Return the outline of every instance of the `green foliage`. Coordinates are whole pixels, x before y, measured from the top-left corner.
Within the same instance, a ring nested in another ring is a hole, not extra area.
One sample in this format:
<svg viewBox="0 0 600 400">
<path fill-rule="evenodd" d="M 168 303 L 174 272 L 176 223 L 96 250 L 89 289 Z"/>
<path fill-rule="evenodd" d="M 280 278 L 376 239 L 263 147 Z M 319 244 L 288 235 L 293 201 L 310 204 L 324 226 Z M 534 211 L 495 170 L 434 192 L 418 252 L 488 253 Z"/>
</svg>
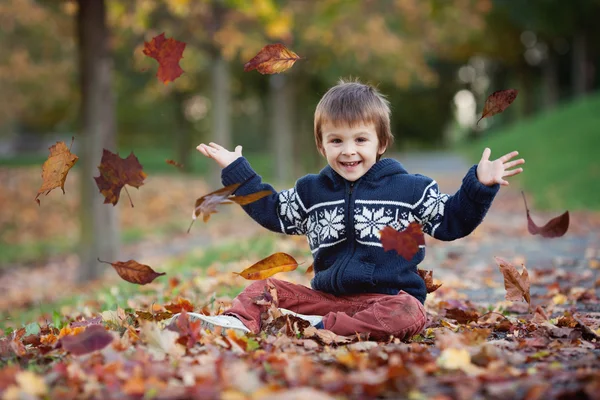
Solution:
<svg viewBox="0 0 600 400">
<path fill-rule="evenodd" d="M 491 147 L 493 158 L 517 149 L 526 161 L 523 173 L 511 180 L 511 185 L 521 185 L 528 196 L 533 197 L 535 209 L 558 210 L 565 209 L 572 210 L 599 210 L 600 187 L 597 183 L 600 178 L 600 165 L 598 161 L 598 148 L 600 148 L 600 135 L 598 131 L 600 124 L 600 92 L 566 105 L 558 109 L 521 122 L 502 130 L 490 132 L 480 139 L 465 145 L 461 150 L 474 162 L 479 161 L 484 147 Z"/>
</svg>

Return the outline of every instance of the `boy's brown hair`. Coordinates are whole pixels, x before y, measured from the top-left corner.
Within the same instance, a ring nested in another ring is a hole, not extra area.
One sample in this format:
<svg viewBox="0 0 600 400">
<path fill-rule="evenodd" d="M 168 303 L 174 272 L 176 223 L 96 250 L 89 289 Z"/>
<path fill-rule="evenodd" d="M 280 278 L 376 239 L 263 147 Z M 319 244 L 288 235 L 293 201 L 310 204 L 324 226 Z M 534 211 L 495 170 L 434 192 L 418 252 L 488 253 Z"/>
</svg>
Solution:
<svg viewBox="0 0 600 400">
<path fill-rule="evenodd" d="M 390 123 L 390 110 L 389 101 L 375 88 L 368 84 L 363 84 L 357 80 L 351 81 L 340 79 L 337 85 L 329 89 L 321 99 L 316 107 L 314 119 L 314 132 L 317 149 L 323 154 L 322 129 L 323 124 L 330 123 L 335 126 L 346 125 L 353 127 L 362 123 L 374 123 L 379 143 L 380 149 L 387 149 L 393 142 L 394 138 L 391 132 Z M 382 156 L 378 154 L 377 161 Z"/>
</svg>

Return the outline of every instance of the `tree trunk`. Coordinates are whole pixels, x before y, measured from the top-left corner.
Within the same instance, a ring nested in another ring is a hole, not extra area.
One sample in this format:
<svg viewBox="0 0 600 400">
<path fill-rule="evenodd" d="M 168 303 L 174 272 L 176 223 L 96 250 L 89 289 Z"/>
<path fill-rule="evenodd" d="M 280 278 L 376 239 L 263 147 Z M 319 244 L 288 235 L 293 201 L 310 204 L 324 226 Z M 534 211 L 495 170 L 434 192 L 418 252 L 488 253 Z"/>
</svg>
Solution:
<svg viewBox="0 0 600 400">
<path fill-rule="evenodd" d="M 558 64 L 556 56 L 553 52 L 550 52 L 549 56 L 543 67 L 543 97 L 544 107 L 547 111 L 556 108 L 559 100 Z"/>
<path fill-rule="evenodd" d="M 292 172 L 294 164 L 293 159 L 293 137 L 292 110 L 292 86 L 284 75 L 276 74 L 269 78 L 269 89 L 271 116 L 270 115 L 272 140 L 274 145 L 275 161 L 275 179 L 280 184 L 287 184 L 292 177 Z"/>
<path fill-rule="evenodd" d="M 80 265 L 78 278 L 81 283 L 99 277 L 106 267 L 98 262 L 97 258 L 112 262 L 117 260 L 119 251 L 119 232 L 116 208 L 109 204 L 103 204 L 104 198 L 100 193 L 92 176 L 98 175 L 97 167 L 100 163 L 103 148 L 116 152 L 116 143 L 114 98 L 112 90 L 112 62 L 109 50 L 109 37 L 105 19 L 106 12 L 104 0 L 79 0 L 78 25 L 80 85 L 81 89 L 81 106 L 80 113 L 81 133 L 79 141 L 82 150 L 80 156 L 81 175 L 80 240 Z"/>
<path fill-rule="evenodd" d="M 212 87 L 213 95 L 212 114 L 213 136 L 215 142 L 231 151 L 235 150 L 232 147 L 231 133 L 230 96 L 230 75 L 228 63 L 218 51 L 214 53 L 212 65 Z M 220 177 L 221 169 L 215 162 L 211 163 L 212 168 L 211 177 L 211 183 L 218 186 L 222 183 Z"/>
<path fill-rule="evenodd" d="M 573 96 L 576 98 L 585 95 L 587 87 L 587 70 L 586 65 L 587 61 L 586 48 L 586 40 L 583 33 L 579 32 L 574 35 L 572 49 L 572 82 Z"/>
</svg>

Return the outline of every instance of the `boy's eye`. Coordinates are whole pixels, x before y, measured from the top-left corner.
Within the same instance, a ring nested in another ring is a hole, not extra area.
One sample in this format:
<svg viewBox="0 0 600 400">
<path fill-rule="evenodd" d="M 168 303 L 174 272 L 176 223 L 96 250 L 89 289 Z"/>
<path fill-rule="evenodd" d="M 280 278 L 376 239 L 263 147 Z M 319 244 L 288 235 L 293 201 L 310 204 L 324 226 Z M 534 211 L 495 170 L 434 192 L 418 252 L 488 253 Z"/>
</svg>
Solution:
<svg viewBox="0 0 600 400">
<path fill-rule="evenodd" d="M 331 142 L 334 143 L 341 143 L 341 140 L 339 139 L 332 139 Z"/>
<path fill-rule="evenodd" d="M 367 139 L 362 137 L 360 137 L 356 140 L 359 142 L 363 142 L 367 141 Z"/>
</svg>

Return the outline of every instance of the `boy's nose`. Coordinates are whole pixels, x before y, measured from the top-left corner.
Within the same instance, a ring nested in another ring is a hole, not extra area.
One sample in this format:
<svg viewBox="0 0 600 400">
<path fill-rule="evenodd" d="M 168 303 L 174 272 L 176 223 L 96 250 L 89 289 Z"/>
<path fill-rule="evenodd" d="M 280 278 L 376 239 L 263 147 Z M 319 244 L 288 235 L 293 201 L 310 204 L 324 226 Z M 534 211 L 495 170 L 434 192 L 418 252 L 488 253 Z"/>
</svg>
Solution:
<svg viewBox="0 0 600 400">
<path fill-rule="evenodd" d="M 342 152 L 342 154 L 347 155 L 351 155 L 356 154 L 355 147 L 352 145 L 348 145 L 346 146 L 345 146 Z"/>
</svg>

